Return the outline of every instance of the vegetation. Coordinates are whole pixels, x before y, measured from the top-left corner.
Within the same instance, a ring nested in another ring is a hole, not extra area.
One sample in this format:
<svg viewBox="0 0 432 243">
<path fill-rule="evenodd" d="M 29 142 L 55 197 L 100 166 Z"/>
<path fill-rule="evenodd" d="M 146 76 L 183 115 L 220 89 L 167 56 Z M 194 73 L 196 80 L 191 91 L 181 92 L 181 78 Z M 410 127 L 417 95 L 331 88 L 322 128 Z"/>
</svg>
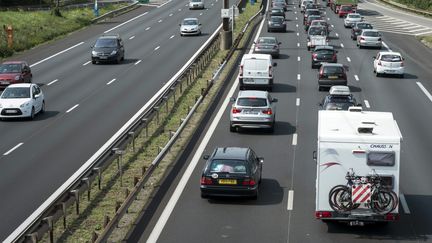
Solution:
<svg viewBox="0 0 432 243">
<path fill-rule="evenodd" d="M 432 35 L 427 35 L 429 36 L 418 36 L 417 38 L 423 43 L 430 48 L 432 48 Z"/>
<path fill-rule="evenodd" d="M 416 8 L 427 11 L 432 11 L 432 1 L 426 0 L 393 0 L 393 1 L 406 5 L 410 7 Z"/>
</svg>

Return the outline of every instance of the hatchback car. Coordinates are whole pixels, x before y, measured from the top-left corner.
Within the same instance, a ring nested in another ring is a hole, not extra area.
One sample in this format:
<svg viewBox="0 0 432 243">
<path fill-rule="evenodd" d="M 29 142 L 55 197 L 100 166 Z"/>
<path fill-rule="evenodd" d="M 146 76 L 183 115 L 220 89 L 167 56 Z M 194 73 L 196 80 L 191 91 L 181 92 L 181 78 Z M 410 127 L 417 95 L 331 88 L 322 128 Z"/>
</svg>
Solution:
<svg viewBox="0 0 432 243">
<path fill-rule="evenodd" d="M 258 157 L 254 151 L 250 148 L 232 147 L 220 147 L 215 149 L 211 155 L 204 155 L 203 159 L 207 160 L 201 175 L 200 184 L 201 197 L 206 198 L 210 196 L 227 196 L 250 197 L 257 200 L 259 190 L 259 186 L 262 178 L 262 169 L 264 161 L 264 158 Z"/>
<path fill-rule="evenodd" d="M 119 35 L 105 35 L 98 38 L 95 43 L 92 47 L 91 58 L 92 64 L 96 64 L 98 62 L 112 62 L 119 63 L 124 60 L 125 52 L 123 41 Z"/>
<path fill-rule="evenodd" d="M 321 67 L 320 68 L 318 75 L 318 83 L 319 91 L 323 90 L 323 88 L 330 88 L 331 86 L 338 85 L 347 85 L 347 79 L 346 70 L 343 64 L 337 63 L 323 63 Z"/>
<path fill-rule="evenodd" d="M 275 7 L 271 9 L 269 13 L 270 16 L 281 16 L 285 18 L 285 12 L 283 8 L 277 7 Z"/>
<path fill-rule="evenodd" d="M 0 65 L 0 88 L 1 90 L 5 89 L 8 85 L 18 83 L 31 83 L 32 79 L 32 74 L 31 70 L 29 66 L 26 62 L 22 61 L 7 61 L 9 62 L 5 62 Z"/>
<path fill-rule="evenodd" d="M 309 28 L 312 22 L 313 21 L 318 20 L 322 20 L 322 17 L 317 15 L 309 15 L 305 23 L 304 28 L 306 32 Z"/>
<path fill-rule="evenodd" d="M 195 9 L 203 9 L 205 8 L 204 1 L 202 0 L 190 0 L 189 3 L 189 8 L 190 10 Z"/>
<path fill-rule="evenodd" d="M 307 24 L 306 23 L 308 16 L 314 15 L 319 16 L 321 16 L 321 12 L 317 9 L 307 9 L 304 14 L 303 17 L 303 24 Z"/>
<path fill-rule="evenodd" d="M 279 57 L 280 50 L 280 46 L 281 42 L 278 41 L 276 37 L 259 37 L 255 43 L 254 41 L 254 53 L 267 54 L 269 54 L 276 58 Z"/>
<path fill-rule="evenodd" d="M 281 8 L 285 11 L 287 11 L 287 2 L 286 4 L 285 0 L 272 0 L 272 8 L 276 7 Z"/>
<path fill-rule="evenodd" d="M 232 107 L 230 113 L 230 131 L 233 132 L 237 131 L 237 128 L 263 128 L 267 129 L 271 132 L 273 132 L 275 127 L 276 107 L 275 103 L 277 102 L 277 99 L 271 97 L 267 91 L 248 90 L 244 91 L 239 91 L 237 98 L 232 98 L 231 101 L 233 102 Z"/>
<path fill-rule="evenodd" d="M 377 30 L 371 29 L 373 30 L 365 29 L 367 30 L 363 30 L 361 34 L 358 36 L 357 37 L 357 45 L 359 48 L 368 47 L 374 47 L 380 49 L 382 48 L 382 40 L 380 32 Z"/>
<path fill-rule="evenodd" d="M 347 86 L 332 86 L 330 89 L 329 94 L 324 98 L 322 103 L 319 105 L 325 110 L 348 110 L 348 108 L 354 106 L 358 106 L 356 100 L 351 93 L 349 87 Z"/>
<path fill-rule="evenodd" d="M 351 13 L 355 13 L 355 8 L 351 5 L 341 5 L 338 11 L 337 11 L 339 18 L 342 18 L 346 16 L 346 15 Z"/>
<path fill-rule="evenodd" d="M 373 27 L 370 23 L 364 22 L 357 22 L 359 23 L 355 23 L 351 30 L 351 36 L 352 40 L 357 40 L 357 36 L 361 33 L 363 29 L 373 29 Z"/>
<path fill-rule="evenodd" d="M 43 113 L 45 110 L 45 100 L 43 92 L 37 84 L 27 83 L 23 83 L 21 84 L 13 84 L 8 86 L 3 92 L 0 97 L 0 117 L 2 120 L 8 118 L 26 118 L 33 119 L 37 113 Z"/>
<path fill-rule="evenodd" d="M 316 26 L 323 26 L 327 29 L 327 33 L 330 32 L 329 24 L 324 20 L 322 19 L 318 19 L 316 20 L 312 20 L 309 27 Z"/>
<path fill-rule="evenodd" d="M 322 63 L 337 63 L 337 55 L 338 51 L 334 50 L 333 46 L 316 46 L 314 50 L 311 55 L 311 67 L 314 68 L 320 67 Z"/>
<path fill-rule="evenodd" d="M 267 28 L 268 32 L 279 31 L 286 32 L 286 22 L 284 17 L 278 16 L 270 16 L 267 26 Z"/>
<path fill-rule="evenodd" d="M 192 35 L 201 35 L 201 24 L 197 18 L 185 18 L 180 25 L 180 34 L 181 36 Z"/>
<path fill-rule="evenodd" d="M 387 51 L 383 52 L 379 52 L 376 56 L 372 57 L 374 58 L 373 64 L 374 74 L 375 72 L 377 77 L 383 74 L 397 75 L 402 78 L 404 77 L 404 59 L 400 53 L 398 52 Z"/>
<path fill-rule="evenodd" d="M 353 27 L 354 24 L 359 22 L 363 21 L 363 17 L 360 14 L 356 13 L 350 13 L 348 14 L 347 14 L 344 20 L 344 24 L 345 28 L 349 28 Z"/>
</svg>

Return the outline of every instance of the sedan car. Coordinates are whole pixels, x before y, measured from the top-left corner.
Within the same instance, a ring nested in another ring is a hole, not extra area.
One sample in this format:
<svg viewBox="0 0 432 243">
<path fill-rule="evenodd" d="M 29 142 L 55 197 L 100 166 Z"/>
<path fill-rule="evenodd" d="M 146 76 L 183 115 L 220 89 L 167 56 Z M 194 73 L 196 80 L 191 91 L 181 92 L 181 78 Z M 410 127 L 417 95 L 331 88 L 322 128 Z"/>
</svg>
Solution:
<svg viewBox="0 0 432 243">
<path fill-rule="evenodd" d="M 98 62 L 112 62 L 119 63 L 124 59 L 125 51 L 122 39 L 119 35 L 103 35 L 97 39 L 95 43 L 92 47 L 91 58 L 92 64 L 96 64 Z"/>
<path fill-rule="evenodd" d="M 201 24 L 197 18 L 185 18 L 180 25 L 180 34 L 181 36 L 192 35 L 201 35 Z"/>
<path fill-rule="evenodd" d="M 385 51 L 383 52 L 379 52 L 376 56 L 372 57 L 374 58 L 373 64 L 374 74 L 375 72 L 377 77 L 383 74 L 397 75 L 402 78 L 404 77 L 404 59 L 400 53 L 399 52 Z"/>
<path fill-rule="evenodd" d="M 0 97 L 0 119 L 13 118 L 21 118 L 25 117 L 31 119 L 33 119 L 37 113 L 43 113 L 45 110 L 45 101 L 43 92 L 37 84 L 29 83 L 24 83 L 20 84 L 13 84 L 8 86 L 3 92 Z"/>
<path fill-rule="evenodd" d="M 356 100 L 351 93 L 349 87 L 347 86 L 332 86 L 330 89 L 329 94 L 324 98 L 322 103 L 319 105 L 325 110 L 348 110 L 348 108 L 354 106 L 358 106 Z"/>
<path fill-rule="evenodd" d="M 266 54 L 270 54 L 274 57 L 279 57 L 280 50 L 279 45 L 280 47 L 281 42 L 278 41 L 276 37 L 259 37 L 255 43 L 254 41 L 254 53 Z"/>
<path fill-rule="evenodd" d="M 264 161 L 263 157 L 258 157 L 254 151 L 250 148 L 234 147 L 220 147 L 215 149 L 211 155 L 204 155 L 203 158 L 206 162 L 201 175 L 200 184 L 201 197 L 206 198 L 210 196 L 229 196 L 250 197 L 257 200 L 260 182 L 262 177 L 262 168 Z"/>
<path fill-rule="evenodd" d="M 363 21 L 363 17 L 360 14 L 356 13 L 350 13 L 348 14 L 347 14 L 344 20 L 344 24 L 345 28 L 350 28 L 356 23 Z"/>
<path fill-rule="evenodd" d="M 284 11 L 287 11 L 287 2 L 286 4 L 285 0 L 272 0 L 272 7 L 275 8 L 273 7 L 283 8 Z"/>
<path fill-rule="evenodd" d="M 382 40 L 380 32 L 377 30 L 371 29 L 373 30 L 367 29 L 366 29 L 362 31 L 362 33 L 358 36 L 357 37 L 357 45 L 359 48 L 366 47 L 374 47 L 380 49 L 381 49 L 382 45 Z"/>
<path fill-rule="evenodd" d="M 269 12 L 269 15 L 272 16 L 280 16 L 285 18 L 285 12 L 283 8 L 277 7 L 272 8 Z"/>
<path fill-rule="evenodd" d="M 318 75 L 318 81 L 319 91 L 326 87 L 326 88 L 330 88 L 331 86 L 338 85 L 347 85 L 347 79 L 346 70 L 344 66 L 342 64 L 338 63 L 323 63 L 321 67 L 320 68 Z"/>
<path fill-rule="evenodd" d="M 1 90 L 5 89 L 8 85 L 18 83 L 31 83 L 32 79 L 32 73 L 30 68 L 27 62 L 21 61 L 7 61 L 9 62 L 5 62 L 0 65 L 0 88 Z"/>
<path fill-rule="evenodd" d="M 190 11 L 192 9 L 203 9 L 205 8 L 204 1 L 202 0 L 190 0 L 189 3 L 189 7 Z"/>
<path fill-rule="evenodd" d="M 279 31 L 286 32 L 286 22 L 284 17 L 278 16 L 270 16 L 267 26 L 268 32 Z"/>
<path fill-rule="evenodd" d="M 237 131 L 237 128 L 263 128 L 267 129 L 271 132 L 274 131 L 276 111 L 276 105 L 277 99 L 271 97 L 267 91 L 246 90 L 239 92 L 237 98 L 232 98 L 231 101 L 233 102 L 230 114 L 230 131 L 233 132 Z"/>
<path fill-rule="evenodd" d="M 373 29 L 373 27 L 370 23 L 364 22 L 358 22 L 354 24 L 351 30 L 351 36 L 352 40 L 357 40 L 357 36 L 360 34 L 363 29 Z"/>
<path fill-rule="evenodd" d="M 312 53 L 311 58 L 311 67 L 313 68 L 320 67 L 322 63 L 337 63 L 337 52 L 338 51 L 334 50 L 333 46 L 317 46 Z"/>
</svg>

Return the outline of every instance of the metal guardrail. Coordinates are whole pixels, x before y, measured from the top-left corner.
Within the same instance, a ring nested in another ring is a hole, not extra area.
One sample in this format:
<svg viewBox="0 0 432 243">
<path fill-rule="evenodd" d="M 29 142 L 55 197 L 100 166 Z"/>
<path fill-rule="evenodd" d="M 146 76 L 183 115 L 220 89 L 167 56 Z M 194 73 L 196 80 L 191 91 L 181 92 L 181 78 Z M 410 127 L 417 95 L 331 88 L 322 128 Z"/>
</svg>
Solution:
<svg viewBox="0 0 432 243">
<path fill-rule="evenodd" d="M 384 3 L 388 4 L 397 8 L 409 11 L 417 14 L 424 15 L 430 17 L 432 17 L 432 12 L 427 11 L 413 8 L 407 6 L 403 4 L 398 3 L 390 0 L 378 0 Z"/>
<path fill-rule="evenodd" d="M 139 7 L 139 2 L 134 2 L 134 3 L 116 10 L 111 11 L 100 16 L 92 19 L 91 23 L 95 23 L 101 20 L 103 20 L 107 18 L 112 18 L 119 15 L 132 10 Z"/>
</svg>

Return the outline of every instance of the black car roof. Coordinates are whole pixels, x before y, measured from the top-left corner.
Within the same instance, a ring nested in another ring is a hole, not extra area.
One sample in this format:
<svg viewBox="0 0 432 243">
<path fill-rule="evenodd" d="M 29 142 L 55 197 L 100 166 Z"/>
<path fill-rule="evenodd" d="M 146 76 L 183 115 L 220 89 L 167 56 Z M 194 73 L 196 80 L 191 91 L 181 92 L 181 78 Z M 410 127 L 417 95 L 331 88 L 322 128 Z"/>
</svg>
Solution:
<svg viewBox="0 0 432 243">
<path fill-rule="evenodd" d="M 218 147 L 220 148 L 216 148 L 213 155 L 213 159 L 234 159 L 245 160 L 247 155 L 248 155 L 250 148 L 232 147 Z"/>
</svg>

